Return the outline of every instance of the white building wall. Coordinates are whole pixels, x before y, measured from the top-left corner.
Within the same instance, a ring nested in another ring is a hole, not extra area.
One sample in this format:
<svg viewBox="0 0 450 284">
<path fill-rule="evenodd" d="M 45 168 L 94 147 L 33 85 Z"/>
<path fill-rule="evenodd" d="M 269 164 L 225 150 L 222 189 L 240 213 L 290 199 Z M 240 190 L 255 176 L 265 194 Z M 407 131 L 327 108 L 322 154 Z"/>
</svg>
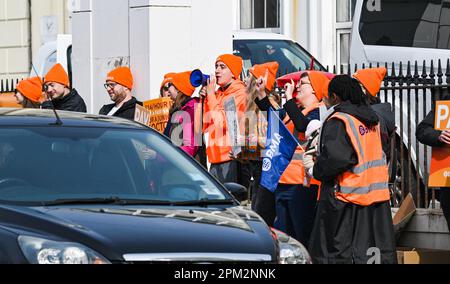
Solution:
<svg viewBox="0 0 450 284">
<path fill-rule="evenodd" d="M 33 57 L 37 52 L 40 46 L 47 41 L 56 39 L 57 34 L 67 33 L 70 29 L 69 22 L 69 14 L 67 10 L 66 0 L 0 0 L 0 40 L 0 78 L 24 78 L 28 76 L 30 69 L 30 64 Z"/>
<path fill-rule="evenodd" d="M 27 0 L 0 0 L 0 79 L 7 78 L 20 78 L 25 77 L 29 68 L 30 57 L 29 50 L 30 45 L 29 26 L 30 28 L 29 22 L 30 18 Z"/>
</svg>

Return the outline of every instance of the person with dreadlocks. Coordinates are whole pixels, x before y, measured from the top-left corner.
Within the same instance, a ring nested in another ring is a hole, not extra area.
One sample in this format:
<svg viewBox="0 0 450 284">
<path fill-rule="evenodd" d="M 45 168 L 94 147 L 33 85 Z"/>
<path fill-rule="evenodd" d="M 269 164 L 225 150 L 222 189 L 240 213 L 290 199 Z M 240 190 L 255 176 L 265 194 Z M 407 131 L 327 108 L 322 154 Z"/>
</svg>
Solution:
<svg viewBox="0 0 450 284">
<path fill-rule="evenodd" d="M 313 170 L 313 177 L 322 182 L 322 189 L 310 242 L 309 250 L 314 262 L 327 264 L 340 263 L 354 263 L 358 264 L 377 263 L 396 263 L 396 246 L 390 204 L 390 194 L 388 186 L 388 168 L 382 147 L 379 118 L 367 102 L 358 81 L 346 75 L 336 76 L 330 83 L 328 95 L 323 99 L 328 108 L 335 108 L 324 123 L 319 143 L 320 149 Z"/>
</svg>

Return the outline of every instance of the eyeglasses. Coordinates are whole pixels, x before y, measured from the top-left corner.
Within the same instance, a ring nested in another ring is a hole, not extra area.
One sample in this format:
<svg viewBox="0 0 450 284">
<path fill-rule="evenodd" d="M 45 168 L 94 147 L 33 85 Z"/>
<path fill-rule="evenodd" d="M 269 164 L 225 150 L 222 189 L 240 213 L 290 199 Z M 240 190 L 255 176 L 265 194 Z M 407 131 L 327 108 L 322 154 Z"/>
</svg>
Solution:
<svg viewBox="0 0 450 284">
<path fill-rule="evenodd" d="M 114 89 L 117 85 L 117 83 L 108 83 L 104 84 L 105 89 L 109 89 L 107 88 Z"/>
<path fill-rule="evenodd" d="M 45 84 L 43 85 L 42 86 L 42 92 L 47 92 L 49 88 L 49 86 Z"/>
</svg>

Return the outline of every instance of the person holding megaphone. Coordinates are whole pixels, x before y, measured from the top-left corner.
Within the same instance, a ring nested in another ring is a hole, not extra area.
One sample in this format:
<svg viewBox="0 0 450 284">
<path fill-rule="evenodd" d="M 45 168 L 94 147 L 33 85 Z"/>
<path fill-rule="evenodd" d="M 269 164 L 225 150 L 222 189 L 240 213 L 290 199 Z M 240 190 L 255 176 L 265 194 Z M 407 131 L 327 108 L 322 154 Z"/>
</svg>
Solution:
<svg viewBox="0 0 450 284">
<path fill-rule="evenodd" d="M 225 102 L 232 98 L 234 98 L 238 119 L 243 118 L 246 108 L 247 93 L 245 84 L 240 80 L 240 76 L 243 66 L 242 58 L 229 54 L 225 54 L 218 57 L 215 64 L 215 74 L 211 75 L 206 85 L 201 89 L 200 94 L 204 99 L 203 124 L 203 133 L 209 133 L 209 138 L 207 148 L 207 153 L 208 159 L 211 164 L 210 173 L 223 183 L 232 182 L 238 182 L 238 162 L 232 159 L 229 154 L 232 150 L 228 126 L 227 126 L 225 110 Z"/>
</svg>

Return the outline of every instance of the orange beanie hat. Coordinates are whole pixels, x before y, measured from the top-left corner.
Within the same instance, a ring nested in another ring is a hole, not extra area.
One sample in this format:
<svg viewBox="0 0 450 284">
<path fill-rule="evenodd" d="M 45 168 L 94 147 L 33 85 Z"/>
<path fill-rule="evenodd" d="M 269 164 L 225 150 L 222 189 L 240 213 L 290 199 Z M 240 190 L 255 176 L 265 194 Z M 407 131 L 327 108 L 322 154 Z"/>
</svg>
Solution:
<svg viewBox="0 0 450 284">
<path fill-rule="evenodd" d="M 219 56 L 216 61 L 216 63 L 220 61 L 221 62 L 225 63 L 227 66 L 231 71 L 235 78 L 235 79 L 239 79 L 242 72 L 243 66 L 243 61 L 241 57 L 230 54 L 226 54 Z"/>
<path fill-rule="evenodd" d="M 162 89 L 167 83 L 172 82 L 173 76 L 177 73 L 169 73 L 165 75 L 164 78 L 163 83 L 162 81 L 160 89 Z"/>
<path fill-rule="evenodd" d="M 187 71 L 189 72 L 186 72 L 174 74 L 172 78 L 172 82 L 177 89 L 184 94 L 188 96 L 192 96 L 195 90 L 195 88 L 191 85 L 190 81 L 191 71 Z"/>
<path fill-rule="evenodd" d="M 328 88 L 330 81 L 328 77 L 326 75 L 319 71 L 308 71 L 309 78 L 311 83 L 311 85 L 315 92 L 315 95 L 319 101 L 322 101 L 323 97 L 327 97 L 328 95 Z"/>
<path fill-rule="evenodd" d="M 115 69 L 108 73 L 106 81 L 112 81 L 121 85 L 131 90 L 133 89 L 133 77 L 130 68 L 126 67 L 120 67 L 116 69 Z"/>
<path fill-rule="evenodd" d="M 380 68 L 374 68 L 359 70 L 352 76 L 356 79 L 363 85 L 370 95 L 375 97 L 379 93 L 383 81 L 386 76 L 387 72 L 386 68 L 382 67 Z"/>
<path fill-rule="evenodd" d="M 260 65 L 256 65 L 252 67 L 249 71 L 250 71 L 250 73 L 254 75 L 256 79 L 258 79 L 265 76 L 266 70 L 268 70 L 268 76 L 266 89 L 270 92 L 272 91 L 274 87 L 279 65 L 277 62 L 269 62 Z"/>
<path fill-rule="evenodd" d="M 21 81 L 17 86 L 16 88 L 23 96 L 36 103 L 40 102 L 40 101 L 42 97 L 42 82 L 40 78 L 38 77 L 34 77 L 26 80 Z"/>
<path fill-rule="evenodd" d="M 49 82 L 54 82 L 59 83 L 67 87 L 70 87 L 69 78 L 67 73 L 64 69 L 62 65 L 58 63 L 49 70 L 44 79 L 44 84 L 48 83 Z"/>
</svg>

